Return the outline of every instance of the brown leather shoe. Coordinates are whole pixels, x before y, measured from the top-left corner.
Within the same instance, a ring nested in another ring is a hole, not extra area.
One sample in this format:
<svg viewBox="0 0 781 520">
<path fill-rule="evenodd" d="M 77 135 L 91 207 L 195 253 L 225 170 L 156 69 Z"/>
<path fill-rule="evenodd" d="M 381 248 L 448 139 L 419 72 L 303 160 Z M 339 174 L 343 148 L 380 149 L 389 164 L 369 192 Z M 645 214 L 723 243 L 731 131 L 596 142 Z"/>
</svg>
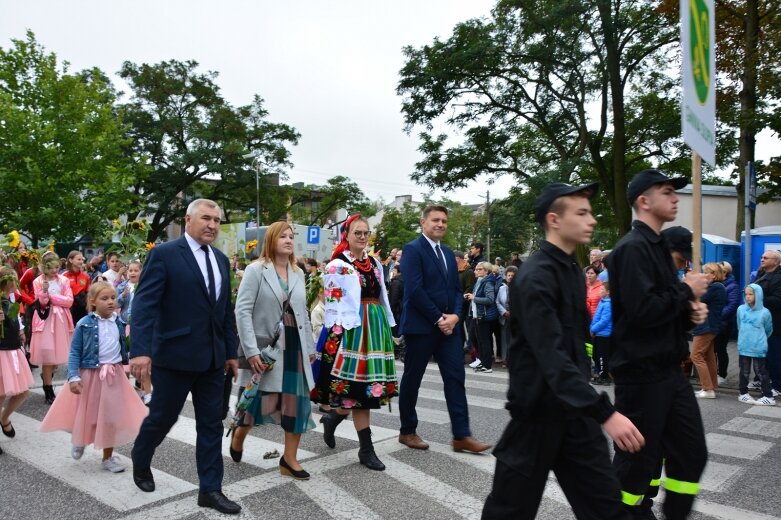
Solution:
<svg viewBox="0 0 781 520">
<path fill-rule="evenodd" d="M 465 451 L 475 453 L 479 453 L 487 450 L 492 447 L 492 445 L 481 442 L 470 436 L 459 440 L 454 438 L 452 442 L 452 447 L 454 451 L 459 452 Z"/>
<path fill-rule="evenodd" d="M 429 444 L 422 440 L 422 438 L 416 434 L 400 434 L 398 439 L 400 443 L 404 444 L 408 447 L 414 449 L 425 450 L 429 448 Z"/>
</svg>

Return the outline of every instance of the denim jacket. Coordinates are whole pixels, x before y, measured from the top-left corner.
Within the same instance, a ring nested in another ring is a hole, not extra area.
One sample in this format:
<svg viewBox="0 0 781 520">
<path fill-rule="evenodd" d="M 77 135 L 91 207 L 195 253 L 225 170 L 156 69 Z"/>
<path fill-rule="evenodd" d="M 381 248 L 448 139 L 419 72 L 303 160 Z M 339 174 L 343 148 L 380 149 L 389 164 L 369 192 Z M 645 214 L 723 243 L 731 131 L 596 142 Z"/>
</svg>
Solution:
<svg viewBox="0 0 781 520">
<path fill-rule="evenodd" d="M 72 340 L 68 363 L 68 381 L 80 377 L 79 368 L 88 368 L 92 369 L 99 368 L 99 356 L 98 319 L 93 311 L 79 321 L 75 328 Z M 123 364 L 128 364 L 129 350 L 125 337 L 125 322 L 117 315 L 116 322 L 119 333 L 120 351 Z"/>
</svg>

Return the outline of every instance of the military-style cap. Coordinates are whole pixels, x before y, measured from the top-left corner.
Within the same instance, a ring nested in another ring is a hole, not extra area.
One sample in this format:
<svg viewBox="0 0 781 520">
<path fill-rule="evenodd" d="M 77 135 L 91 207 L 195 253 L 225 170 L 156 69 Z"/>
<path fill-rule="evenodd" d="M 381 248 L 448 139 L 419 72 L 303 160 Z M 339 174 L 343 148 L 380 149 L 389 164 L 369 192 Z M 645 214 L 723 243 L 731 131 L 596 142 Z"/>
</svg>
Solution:
<svg viewBox="0 0 781 520">
<path fill-rule="evenodd" d="M 676 251 L 682 254 L 687 261 L 692 261 L 692 243 L 693 235 L 689 230 L 681 226 L 675 226 L 663 230 L 660 235 L 666 240 L 671 251 Z"/>
<path fill-rule="evenodd" d="M 570 195 L 581 192 L 587 192 L 588 199 L 591 199 L 597 195 L 599 190 L 599 183 L 593 183 L 575 186 L 564 183 L 550 183 L 543 188 L 542 192 L 537 198 L 534 205 L 536 219 L 540 224 L 544 223 L 545 217 L 551 205 L 557 198 Z"/>
<path fill-rule="evenodd" d="M 637 198 L 649 188 L 657 184 L 670 183 L 676 191 L 688 185 L 688 181 L 685 177 L 669 178 L 656 169 L 647 169 L 639 172 L 632 178 L 627 187 L 627 198 L 630 206 L 634 203 Z"/>
</svg>

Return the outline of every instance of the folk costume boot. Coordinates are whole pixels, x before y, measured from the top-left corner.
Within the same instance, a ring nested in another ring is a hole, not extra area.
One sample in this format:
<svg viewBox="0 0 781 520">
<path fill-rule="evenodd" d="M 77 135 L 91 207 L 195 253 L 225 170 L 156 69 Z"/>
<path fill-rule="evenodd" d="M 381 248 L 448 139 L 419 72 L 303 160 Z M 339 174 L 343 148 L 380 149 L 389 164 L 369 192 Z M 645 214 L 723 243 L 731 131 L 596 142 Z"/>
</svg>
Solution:
<svg viewBox="0 0 781 520">
<path fill-rule="evenodd" d="M 331 410 L 328 414 L 322 416 L 321 421 L 324 427 L 323 437 L 324 441 L 329 448 L 335 448 L 335 431 L 337 427 L 346 417 L 346 415 L 338 414 L 335 410 Z"/>
<path fill-rule="evenodd" d="M 375 452 L 371 438 L 371 431 L 369 427 L 357 432 L 360 445 L 358 455 L 360 463 L 372 470 L 379 471 L 385 470 L 385 466 L 378 458 Z"/>
</svg>

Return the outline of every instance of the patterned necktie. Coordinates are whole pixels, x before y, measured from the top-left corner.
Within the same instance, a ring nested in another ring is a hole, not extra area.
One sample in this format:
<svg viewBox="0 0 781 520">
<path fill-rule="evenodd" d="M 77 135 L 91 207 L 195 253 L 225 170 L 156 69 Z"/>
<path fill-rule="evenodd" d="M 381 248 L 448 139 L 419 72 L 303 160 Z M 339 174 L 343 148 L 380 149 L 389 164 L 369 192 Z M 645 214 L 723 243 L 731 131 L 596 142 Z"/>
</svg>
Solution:
<svg viewBox="0 0 781 520">
<path fill-rule="evenodd" d="M 210 258 L 208 245 L 202 245 L 201 248 L 204 252 L 206 257 L 207 274 L 208 278 L 209 286 L 208 288 L 210 297 L 213 303 L 216 303 L 217 299 L 216 292 L 216 285 L 214 273 Z"/>
</svg>

